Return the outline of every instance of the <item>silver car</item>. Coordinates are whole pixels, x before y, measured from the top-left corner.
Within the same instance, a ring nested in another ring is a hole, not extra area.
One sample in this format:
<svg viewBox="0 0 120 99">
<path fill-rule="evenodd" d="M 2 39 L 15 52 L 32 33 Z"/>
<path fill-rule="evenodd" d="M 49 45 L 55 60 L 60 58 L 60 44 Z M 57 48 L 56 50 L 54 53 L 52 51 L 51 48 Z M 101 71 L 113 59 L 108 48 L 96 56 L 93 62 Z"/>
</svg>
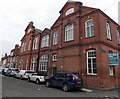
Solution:
<svg viewBox="0 0 120 99">
<path fill-rule="evenodd" d="M 23 79 L 28 79 L 28 76 L 33 73 L 34 73 L 34 71 L 26 70 L 20 70 L 20 72 L 16 73 L 15 73 L 14 77 L 19 78 L 22 80 Z"/>
<path fill-rule="evenodd" d="M 38 84 L 44 82 L 45 82 L 46 77 L 47 77 L 49 76 L 45 73 L 34 73 L 30 75 L 29 74 L 28 81 L 28 82 L 33 81 L 37 83 L 35 84 Z"/>
</svg>

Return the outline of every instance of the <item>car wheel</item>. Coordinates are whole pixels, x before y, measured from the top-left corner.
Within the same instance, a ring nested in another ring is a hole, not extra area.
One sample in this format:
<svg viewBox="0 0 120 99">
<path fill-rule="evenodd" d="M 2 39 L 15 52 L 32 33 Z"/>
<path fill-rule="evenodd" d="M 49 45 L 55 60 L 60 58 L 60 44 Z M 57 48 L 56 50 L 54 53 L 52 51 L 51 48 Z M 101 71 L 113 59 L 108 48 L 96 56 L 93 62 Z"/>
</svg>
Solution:
<svg viewBox="0 0 120 99">
<path fill-rule="evenodd" d="M 28 78 L 28 82 L 30 82 L 30 78 Z"/>
<path fill-rule="evenodd" d="M 21 81 L 23 78 L 21 75 L 20 77 Z"/>
<path fill-rule="evenodd" d="M 16 75 L 14 73 L 14 78 L 16 78 Z"/>
<path fill-rule="evenodd" d="M 46 87 L 50 87 L 50 82 L 48 81 L 46 81 Z"/>
<path fill-rule="evenodd" d="M 36 84 L 39 84 L 40 82 L 38 78 L 36 81 Z"/>
<path fill-rule="evenodd" d="M 67 84 L 63 84 L 62 88 L 64 89 L 62 90 L 66 92 L 69 91 L 69 85 Z"/>
</svg>

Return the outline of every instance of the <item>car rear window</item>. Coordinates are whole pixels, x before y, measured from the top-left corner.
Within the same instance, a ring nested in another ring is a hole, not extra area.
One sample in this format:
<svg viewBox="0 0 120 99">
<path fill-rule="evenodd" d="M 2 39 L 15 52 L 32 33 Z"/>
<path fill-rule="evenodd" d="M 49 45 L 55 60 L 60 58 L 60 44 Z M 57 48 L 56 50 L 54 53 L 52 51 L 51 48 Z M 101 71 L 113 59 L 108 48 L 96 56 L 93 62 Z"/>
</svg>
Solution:
<svg viewBox="0 0 120 99">
<path fill-rule="evenodd" d="M 34 71 L 27 71 L 24 73 L 34 73 Z"/>
<path fill-rule="evenodd" d="M 20 71 L 17 69 L 12 69 L 12 71 Z"/>
<path fill-rule="evenodd" d="M 39 76 L 47 76 L 47 74 L 43 73 L 38 73 Z"/>
<path fill-rule="evenodd" d="M 3 72 L 5 72 L 9 69 L 7 68 L 3 70 L 5 71 Z"/>
<path fill-rule="evenodd" d="M 73 73 L 74 77 L 76 80 L 81 79 L 78 73 Z"/>
<path fill-rule="evenodd" d="M 62 78 L 70 78 L 70 74 L 62 74 L 62 76 L 61 74 Z"/>
</svg>

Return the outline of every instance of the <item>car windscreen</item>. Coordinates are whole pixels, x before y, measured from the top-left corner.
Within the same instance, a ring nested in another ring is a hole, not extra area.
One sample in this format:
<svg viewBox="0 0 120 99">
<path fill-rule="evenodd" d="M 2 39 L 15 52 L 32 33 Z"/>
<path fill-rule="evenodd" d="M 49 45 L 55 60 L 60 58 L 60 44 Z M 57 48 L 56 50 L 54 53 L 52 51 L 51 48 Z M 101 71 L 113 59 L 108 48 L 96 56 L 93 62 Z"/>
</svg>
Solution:
<svg viewBox="0 0 120 99">
<path fill-rule="evenodd" d="M 12 69 L 12 71 L 20 71 L 17 69 Z"/>
<path fill-rule="evenodd" d="M 5 72 L 9 69 L 4 69 L 4 73 Z"/>
<path fill-rule="evenodd" d="M 39 76 L 47 76 L 47 74 L 43 73 L 38 73 Z"/>
</svg>

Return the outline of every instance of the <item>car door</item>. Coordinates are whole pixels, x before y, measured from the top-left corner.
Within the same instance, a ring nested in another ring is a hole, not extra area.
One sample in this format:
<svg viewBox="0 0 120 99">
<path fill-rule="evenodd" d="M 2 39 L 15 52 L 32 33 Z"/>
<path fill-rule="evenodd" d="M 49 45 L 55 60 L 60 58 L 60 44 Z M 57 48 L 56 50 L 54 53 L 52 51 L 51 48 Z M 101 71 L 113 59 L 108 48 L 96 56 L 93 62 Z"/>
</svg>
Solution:
<svg viewBox="0 0 120 99">
<path fill-rule="evenodd" d="M 21 71 L 17 73 L 16 72 L 16 77 L 20 77 L 20 75 L 22 71 Z"/>
<path fill-rule="evenodd" d="M 62 72 L 60 75 L 59 73 L 59 77 L 58 77 L 56 82 L 57 86 L 61 86 L 64 79 L 63 76 Z"/>
<path fill-rule="evenodd" d="M 60 86 L 59 83 L 60 85 L 61 75 L 62 74 L 58 73 L 54 76 L 53 76 L 52 80 L 52 84 L 55 86 Z"/>
<path fill-rule="evenodd" d="M 30 79 L 30 80 L 35 81 L 36 81 L 36 75 L 38 74 L 31 74 Z"/>
</svg>

